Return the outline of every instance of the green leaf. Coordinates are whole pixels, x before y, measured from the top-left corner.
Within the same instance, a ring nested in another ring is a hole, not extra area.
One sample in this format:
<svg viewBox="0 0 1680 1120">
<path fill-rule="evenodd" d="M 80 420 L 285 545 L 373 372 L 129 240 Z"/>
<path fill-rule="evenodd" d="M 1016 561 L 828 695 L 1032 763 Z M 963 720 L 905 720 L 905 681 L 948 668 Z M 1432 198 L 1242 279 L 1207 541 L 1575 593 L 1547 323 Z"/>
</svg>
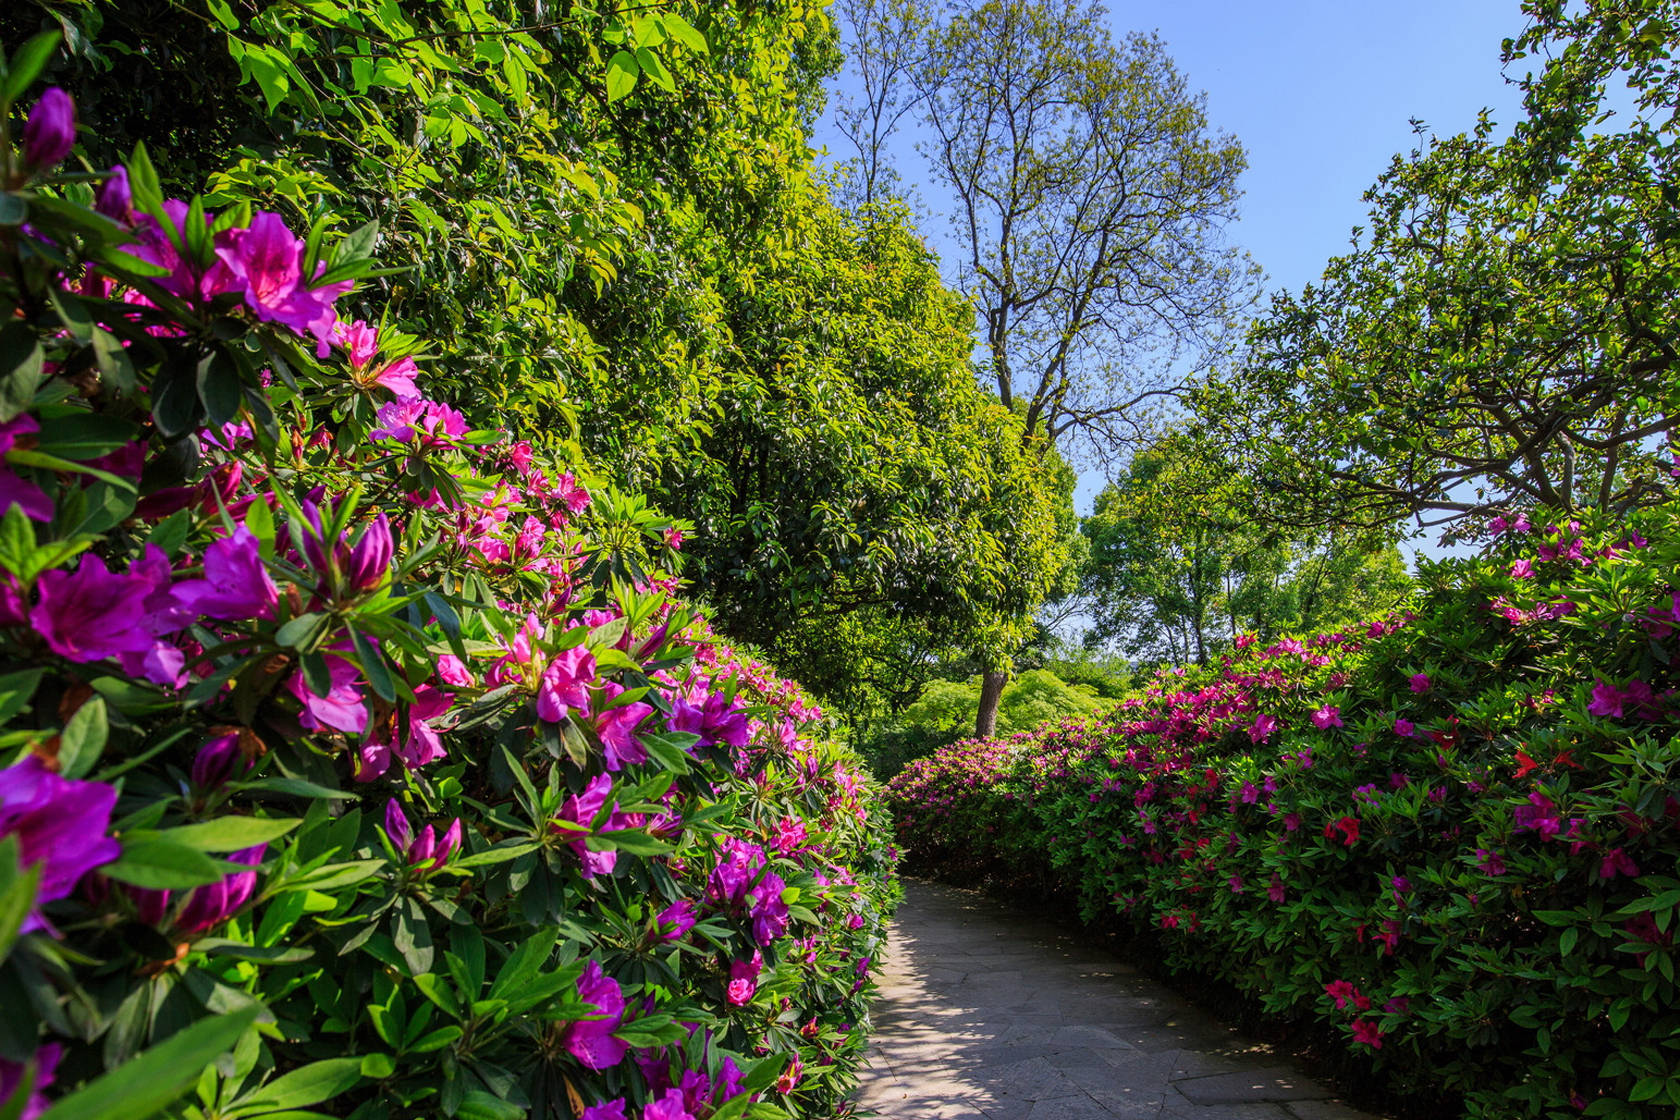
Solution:
<svg viewBox="0 0 1680 1120">
<path fill-rule="evenodd" d="M 134 424 L 114 417 L 78 410 L 74 415 L 42 418 L 37 438 L 39 450 L 66 460 L 83 461 L 106 455 L 136 440 L 140 433 Z"/>
<path fill-rule="evenodd" d="M 611 56 L 607 64 L 606 85 L 609 102 L 620 100 L 631 92 L 636 86 L 640 73 L 640 69 L 635 55 L 628 50 L 620 49 Z"/>
<path fill-rule="evenodd" d="M 60 772 L 64 778 L 79 779 L 90 773 L 104 750 L 109 732 L 108 714 L 105 699 L 95 694 L 82 704 L 61 731 L 58 759 Z"/>
<path fill-rule="evenodd" d="M 39 861 L 27 869 L 21 867 L 22 854 L 20 840 L 14 835 L 0 841 L 0 962 L 4 962 L 17 938 L 22 924 L 35 904 L 45 861 Z"/>
<path fill-rule="evenodd" d="M 705 36 L 682 17 L 673 13 L 667 13 L 657 17 L 667 35 L 681 43 L 690 50 L 699 54 L 709 54 L 709 47 Z"/>
<path fill-rule="evenodd" d="M 272 841 L 289 833 L 302 823 L 300 818 L 272 819 L 237 816 L 228 816 L 205 822 L 173 828 L 162 834 L 181 845 L 204 852 L 234 852 Z"/>
<path fill-rule="evenodd" d="M 392 679 L 384 659 L 364 634 L 359 629 L 349 628 L 353 646 L 361 665 L 363 675 L 377 696 L 388 702 L 394 702 L 396 695 Z"/>
<path fill-rule="evenodd" d="M 13 54 L 7 65 L 4 82 L 0 87 L 0 106 L 8 105 L 18 99 L 38 77 L 51 57 L 62 41 L 62 33 L 56 29 L 34 36 L 21 45 Z"/>
<path fill-rule="evenodd" d="M 322 613 L 311 612 L 299 615 L 280 627 L 275 633 L 274 638 L 277 644 L 285 648 L 300 650 L 307 650 L 316 645 L 330 621 L 330 617 Z"/>
<path fill-rule="evenodd" d="M 455 1114 L 458 1120 L 523 1120 L 528 1114 L 527 1110 L 481 1090 L 472 1090 L 465 1094 Z"/>
<path fill-rule="evenodd" d="M 44 376 L 44 354 L 34 331 L 25 323 L 13 322 L 0 329 L 0 422 L 12 420 L 31 406 L 38 388 Z"/>
<path fill-rule="evenodd" d="M 44 673 L 44 669 L 27 669 L 0 676 L 0 727 L 25 710 Z M 20 512 L 15 505 L 10 512 Z M 4 539 L 4 533 L 0 531 L 0 540 Z"/>
<path fill-rule="evenodd" d="M 198 396 L 211 422 L 218 425 L 230 422 L 238 416 L 243 397 L 243 390 L 237 365 L 225 351 L 218 347 L 202 358 L 197 365 L 195 382 Z"/>
<path fill-rule="evenodd" d="M 251 1007 L 201 1020 L 52 1105 L 40 1120 L 148 1120 L 186 1091 L 219 1056 L 230 1049 L 261 1014 L 261 1007 Z"/>
<path fill-rule="evenodd" d="M 675 92 L 676 86 L 672 76 L 653 52 L 646 47 L 638 47 L 634 53 L 642 72 L 657 84 L 669 91 Z"/>
<path fill-rule="evenodd" d="M 459 858 L 451 863 L 451 867 L 458 869 L 493 865 L 509 861 L 540 847 L 539 843 L 533 841 L 513 840 L 506 840 L 488 849 Z"/>
<path fill-rule="evenodd" d="M 362 1079 L 362 1059 L 357 1056 L 316 1061 L 274 1079 L 234 1101 L 222 1114 L 229 1120 L 285 1109 L 296 1109 L 330 1100 L 348 1091 Z"/>
<path fill-rule="evenodd" d="M 121 838 L 122 853 L 119 859 L 99 869 L 107 877 L 139 887 L 151 889 L 183 889 L 220 882 L 224 876 L 222 866 L 201 851 L 174 841 L 168 833 L 145 831 L 126 835 Z"/>
</svg>

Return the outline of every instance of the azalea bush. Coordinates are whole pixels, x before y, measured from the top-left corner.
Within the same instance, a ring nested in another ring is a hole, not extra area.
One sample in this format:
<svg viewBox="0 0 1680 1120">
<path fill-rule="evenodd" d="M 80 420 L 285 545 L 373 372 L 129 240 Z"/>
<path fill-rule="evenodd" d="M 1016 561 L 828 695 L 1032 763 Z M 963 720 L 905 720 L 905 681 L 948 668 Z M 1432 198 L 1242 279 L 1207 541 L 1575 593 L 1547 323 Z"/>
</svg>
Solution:
<svg viewBox="0 0 1680 1120">
<path fill-rule="evenodd" d="M 1680 1018 L 1673 945 L 1680 902 L 1680 506 L 1667 504 L 1618 522 L 1496 518 L 1481 557 L 1426 565 L 1415 610 L 1340 632 L 1265 644 L 1246 638 L 1215 668 L 1169 671 L 1108 715 L 999 741 L 963 742 L 908 767 L 887 793 L 911 866 L 956 877 L 984 874 L 1042 886 L 1076 904 L 1085 919 L 1144 938 L 1174 971 L 1221 980 L 1254 997 L 1268 1011 L 1341 1039 L 1351 1069 L 1381 1074 L 1393 1090 L 1486 1117 L 1670 1117 L 1680 1105 Z"/>
<path fill-rule="evenodd" d="M 590 479 L 583 463 L 547 461 L 514 433 L 473 430 L 457 410 L 424 394 L 425 343 L 355 315 L 358 283 L 376 275 L 374 225 L 335 239 L 260 210 L 165 198 L 144 147 L 107 172 L 71 168 L 76 106 L 58 89 L 13 112 L 56 44 L 49 36 L 20 47 L 0 81 L 0 887 L 0 1117 L 551 1117 L 614 1120 L 834 1115 L 849 1087 L 867 1027 L 871 969 L 892 895 L 889 837 L 856 758 L 827 740 L 823 716 L 798 687 L 719 639 L 682 600 L 672 569 L 685 527 Z"/>
</svg>

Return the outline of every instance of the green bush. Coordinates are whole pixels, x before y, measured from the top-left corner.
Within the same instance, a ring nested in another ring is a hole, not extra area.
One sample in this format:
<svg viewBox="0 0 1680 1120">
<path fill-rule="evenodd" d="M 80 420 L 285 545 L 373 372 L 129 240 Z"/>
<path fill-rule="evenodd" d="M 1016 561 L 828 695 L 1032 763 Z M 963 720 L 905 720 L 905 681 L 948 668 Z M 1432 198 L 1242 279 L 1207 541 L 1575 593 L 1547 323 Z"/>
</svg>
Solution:
<svg viewBox="0 0 1680 1120">
<path fill-rule="evenodd" d="M 961 743 L 906 769 L 888 790 L 910 864 L 928 872 L 1035 879 L 1076 903 L 1086 919 L 1154 938 L 1170 968 L 1231 983 L 1273 1012 L 1341 1034 L 1356 1065 L 1384 1076 L 1392 1089 L 1461 1095 L 1467 1116 L 1669 1118 L 1680 1104 L 1680 1015 L 1673 948 L 1680 897 L 1680 664 L 1680 505 L 1638 512 L 1626 524 L 1504 525 L 1482 557 L 1425 566 L 1415 615 L 1263 648 L 1249 639 L 1215 668 L 1167 672 L 1106 718 L 1006 742 Z"/>
<path fill-rule="evenodd" d="M 18 145 L 0 130 L 0 882 L 0 1115 L 17 1118 L 447 1117 L 670 1120 L 832 1115 L 850 1088 L 868 1024 L 869 977 L 893 895 L 886 825 L 853 755 L 826 739 L 823 717 L 796 686 L 716 638 L 669 573 L 680 528 L 508 432 L 476 430 L 451 406 L 423 395 L 417 340 L 344 316 L 356 282 L 375 273 L 375 227 L 297 237 L 274 212 L 166 199 L 144 148 L 108 174 L 58 173 L 77 138 L 72 100 L 53 88 L 30 111 Z M 52 35 L 18 49 L 0 86 L 0 122 L 55 48 Z"/>
</svg>

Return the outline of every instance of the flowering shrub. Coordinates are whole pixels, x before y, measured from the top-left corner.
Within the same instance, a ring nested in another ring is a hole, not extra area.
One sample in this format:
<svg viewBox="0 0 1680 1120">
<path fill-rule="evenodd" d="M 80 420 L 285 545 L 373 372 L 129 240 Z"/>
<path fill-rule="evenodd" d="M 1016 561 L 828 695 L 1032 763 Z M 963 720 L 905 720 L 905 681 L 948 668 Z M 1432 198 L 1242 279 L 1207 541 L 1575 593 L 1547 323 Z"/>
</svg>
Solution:
<svg viewBox="0 0 1680 1120">
<path fill-rule="evenodd" d="M 663 570 L 682 529 L 503 432 L 473 430 L 459 411 L 423 396 L 420 343 L 349 316 L 353 285 L 374 272 L 372 226 L 328 246 L 318 228 L 299 238 L 277 215 L 163 198 L 144 150 L 104 175 L 58 173 L 75 135 L 71 100 L 50 90 L 30 110 L 20 143 L 0 142 L 0 799 L 0 1117 L 434 1116 L 673 1120 L 834 1114 L 863 1045 L 871 971 L 892 889 L 888 844 L 856 759 L 823 738 L 821 714 L 795 686 L 716 638 Z M 0 86 L 0 100 L 25 90 L 53 46 L 44 38 L 20 48 Z"/>
<path fill-rule="evenodd" d="M 1394 1088 L 1461 1095 L 1468 1116 L 1673 1116 L 1680 1099 L 1673 1035 L 1679 1024 L 1673 945 L 1680 894 L 1680 664 L 1680 506 L 1648 509 L 1624 525 L 1494 521 L 1495 541 L 1482 558 L 1428 566 L 1416 612 L 1357 630 L 1261 646 L 1249 640 L 1211 671 L 1173 670 L 1099 721 L 1053 727 L 1007 742 L 962 743 L 910 767 L 889 785 L 888 798 L 912 864 L 938 873 L 1039 876 L 1093 921 L 1122 924 L 1158 943 L 1170 968 L 1220 978 L 1257 997 L 1266 1009 L 1339 1032 L 1356 1063 L 1382 1071 Z"/>
</svg>

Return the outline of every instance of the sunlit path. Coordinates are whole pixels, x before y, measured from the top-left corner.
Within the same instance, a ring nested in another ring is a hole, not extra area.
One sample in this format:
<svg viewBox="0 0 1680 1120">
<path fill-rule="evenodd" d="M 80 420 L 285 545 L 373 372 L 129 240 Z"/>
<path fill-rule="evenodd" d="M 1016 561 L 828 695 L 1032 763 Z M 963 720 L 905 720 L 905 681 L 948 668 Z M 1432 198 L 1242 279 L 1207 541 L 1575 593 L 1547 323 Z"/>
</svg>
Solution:
<svg viewBox="0 0 1680 1120">
<path fill-rule="evenodd" d="M 895 921 L 877 1009 L 875 1034 L 859 1103 L 887 1120 L 1069 1120 L 1155 1117 L 1219 1120 L 1375 1120 L 1339 1102 L 1285 1058 L 1220 1024 L 1099 947 L 1081 942 L 1076 929 L 1045 923 L 972 892 L 911 880 Z"/>
</svg>

